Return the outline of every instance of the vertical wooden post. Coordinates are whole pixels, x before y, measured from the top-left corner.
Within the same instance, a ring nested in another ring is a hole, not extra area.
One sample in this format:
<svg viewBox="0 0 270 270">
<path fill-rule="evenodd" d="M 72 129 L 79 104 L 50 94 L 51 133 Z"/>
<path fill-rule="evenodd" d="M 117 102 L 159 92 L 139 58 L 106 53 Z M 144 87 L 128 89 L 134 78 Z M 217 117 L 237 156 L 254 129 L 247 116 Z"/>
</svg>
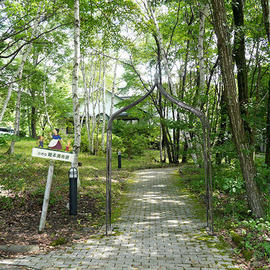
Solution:
<svg viewBox="0 0 270 270">
<path fill-rule="evenodd" d="M 44 195 L 42 210 L 42 211 L 39 228 L 39 232 L 40 232 L 44 229 L 46 220 L 47 213 L 49 201 L 51 187 L 53 174 L 54 168 L 54 161 L 52 160 L 50 160 L 50 164 L 49 166 L 47 180 L 46 187 Z"/>
</svg>

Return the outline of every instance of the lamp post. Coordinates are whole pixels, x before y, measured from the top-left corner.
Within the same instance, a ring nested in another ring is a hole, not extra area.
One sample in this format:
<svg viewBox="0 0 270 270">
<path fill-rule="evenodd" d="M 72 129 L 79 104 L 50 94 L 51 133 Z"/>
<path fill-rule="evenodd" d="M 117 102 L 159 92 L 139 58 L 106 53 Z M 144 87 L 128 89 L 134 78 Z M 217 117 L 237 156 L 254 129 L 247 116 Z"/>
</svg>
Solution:
<svg viewBox="0 0 270 270">
<path fill-rule="evenodd" d="M 119 151 L 118 154 L 118 167 L 120 170 L 121 166 L 121 151 Z"/>
<path fill-rule="evenodd" d="M 69 171 L 69 214 L 72 215 L 77 215 L 77 185 L 78 171 L 75 167 L 71 167 Z"/>
</svg>

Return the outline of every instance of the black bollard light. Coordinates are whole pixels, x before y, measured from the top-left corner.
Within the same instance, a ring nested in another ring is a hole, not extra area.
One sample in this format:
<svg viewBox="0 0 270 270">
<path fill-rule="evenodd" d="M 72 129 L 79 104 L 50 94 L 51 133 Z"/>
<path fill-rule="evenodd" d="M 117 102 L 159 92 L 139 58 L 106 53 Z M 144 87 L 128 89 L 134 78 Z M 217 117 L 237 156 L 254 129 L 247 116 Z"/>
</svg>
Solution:
<svg viewBox="0 0 270 270">
<path fill-rule="evenodd" d="M 69 171 L 69 214 L 72 215 L 77 215 L 77 186 L 78 170 L 74 167 L 72 167 Z"/>
<path fill-rule="evenodd" d="M 121 166 L 121 151 L 119 151 L 118 154 L 118 167 L 120 170 Z"/>
</svg>

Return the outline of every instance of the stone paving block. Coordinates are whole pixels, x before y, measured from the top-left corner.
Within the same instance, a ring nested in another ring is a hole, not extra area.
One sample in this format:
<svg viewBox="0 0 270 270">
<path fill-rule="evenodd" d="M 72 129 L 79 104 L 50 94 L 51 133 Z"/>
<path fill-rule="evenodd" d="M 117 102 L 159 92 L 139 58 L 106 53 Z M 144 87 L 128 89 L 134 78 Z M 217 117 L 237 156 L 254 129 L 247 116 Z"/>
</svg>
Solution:
<svg viewBox="0 0 270 270">
<path fill-rule="evenodd" d="M 87 240 L 69 247 L 65 250 L 53 251 L 45 255 L 29 256 L 14 260 L 9 260 L 9 263 L 25 265 L 47 270 L 52 269 L 95 269 L 122 270 L 120 269 L 139 270 L 149 269 L 156 270 L 209 270 L 231 268 L 235 267 L 232 260 L 229 255 L 221 255 L 218 249 L 212 247 L 208 247 L 206 243 L 196 238 L 206 235 L 201 229 L 206 225 L 194 215 L 192 211 L 192 202 L 186 194 L 182 194 L 177 191 L 170 181 L 170 174 L 174 170 L 170 168 L 166 169 L 146 170 L 137 173 L 137 177 L 132 186 L 128 195 L 129 199 L 123 209 L 121 217 L 114 226 L 121 234 L 117 236 L 106 236 L 100 239 L 91 238 Z M 213 243 L 219 242 L 218 238 L 214 238 Z"/>
</svg>

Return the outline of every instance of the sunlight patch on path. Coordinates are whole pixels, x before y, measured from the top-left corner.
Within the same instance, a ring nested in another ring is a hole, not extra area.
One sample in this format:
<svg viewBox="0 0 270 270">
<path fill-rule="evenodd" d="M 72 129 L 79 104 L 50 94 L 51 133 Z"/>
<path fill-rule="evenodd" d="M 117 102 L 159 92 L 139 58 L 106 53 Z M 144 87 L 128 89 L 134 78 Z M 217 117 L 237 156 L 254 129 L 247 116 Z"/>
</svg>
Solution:
<svg viewBox="0 0 270 270">
<path fill-rule="evenodd" d="M 228 252 L 220 253 L 215 244 L 220 242 L 213 236 L 208 243 L 198 239 L 202 236 L 207 237 L 204 229 L 205 223 L 194 214 L 192 201 L 187 195 L 179 193 L 171 181 L 170 175 L 175 169 L 165 169 L 146 170 L 136 173 L 137 177 L 130 190 L 129 198 L 122 212 L 121 218 L 113 225 L 117 230 L 115 235 L 89 239 L 85 242 L 69 247 L 64 250 L 54 251 L 44 255 L 23 257 L 15 260 L 5 260 L 11 264 L 30 266 L 40 269 L 108 269 L 112 270 L 137 269 L 142 270 L 146 269 L 179 270 L 185 269 L 189 270 L 226 269 L 235 268 Z"/>
</svg>

